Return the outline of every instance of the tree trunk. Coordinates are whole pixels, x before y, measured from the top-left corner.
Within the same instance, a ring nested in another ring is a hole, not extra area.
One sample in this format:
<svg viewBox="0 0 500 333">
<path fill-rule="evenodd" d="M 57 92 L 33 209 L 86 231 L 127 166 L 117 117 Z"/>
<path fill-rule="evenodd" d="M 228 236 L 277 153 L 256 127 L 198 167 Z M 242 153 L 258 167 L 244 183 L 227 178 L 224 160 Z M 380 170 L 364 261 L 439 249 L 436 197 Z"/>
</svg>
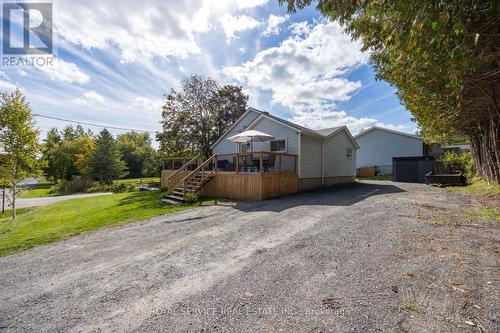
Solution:
<svg viewBox="0 0 500 333">
<path fill-rule="evenodd" d="M 13 171 L 12 176 L 13 174 L 12 185 L 12 208 L 13 216 L 12 214 L 13 219 L 16 219 L 16 197 L 17 171 L 17 167 L 14 163 Z"/>
<path fill-rule="evenodd" d="M 486 121 L 479 123 L 473 133 L 469 135 L 471 146 L 471 151 L 474 158 L 475 167 L 478 174 L 490 183 L 500 184 L 500 120 L 493 113 L 491 118 Z"/>
</svg>

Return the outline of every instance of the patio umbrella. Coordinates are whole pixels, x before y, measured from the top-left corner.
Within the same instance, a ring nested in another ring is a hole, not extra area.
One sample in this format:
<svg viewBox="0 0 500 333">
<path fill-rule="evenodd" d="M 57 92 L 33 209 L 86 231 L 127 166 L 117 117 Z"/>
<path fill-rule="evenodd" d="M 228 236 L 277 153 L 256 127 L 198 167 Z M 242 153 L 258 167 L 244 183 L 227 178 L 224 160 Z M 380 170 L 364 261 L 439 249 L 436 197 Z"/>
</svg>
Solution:
<svg viewBox="0 0 500 333">
<path fill-rule="evenodd" d="M 251 151 L 253 151 L 253 142 L 263 142 L 271 140 L 275 139 L 274 138 L 273 136 L 259 131 L 253 130 L 248 130 L 243 132 L 242 132 L 233 136 L 229 137 L 228 140 L 238 143 L 245 143 L 250 142 L 251 144 Z"/>
</svg>

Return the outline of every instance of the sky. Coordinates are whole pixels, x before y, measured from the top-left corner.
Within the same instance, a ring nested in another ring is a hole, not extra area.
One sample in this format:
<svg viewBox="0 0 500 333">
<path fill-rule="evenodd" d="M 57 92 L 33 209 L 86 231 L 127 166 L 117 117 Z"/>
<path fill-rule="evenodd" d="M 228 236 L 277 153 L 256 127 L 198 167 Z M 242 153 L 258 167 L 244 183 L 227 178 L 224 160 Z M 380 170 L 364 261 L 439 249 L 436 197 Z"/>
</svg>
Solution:
<svg viewBox="0 0 500 333">
<path fill-rule="evenodd" d="M 76 1 L 53 1 L 53 22 L 57 59 L 53 66 L 35 67 L 0 67 L 0 90 L 22 89 L 35 113 L 49 116 L 140 130 L 160 131 L 161 107 L 165 93 L 178 88 L 182 78 L 194 74 L 209 76 L 225 84 L 241 85 L 249 98 L 248 105 L 313 129 L 317 129 L 346 125 L 353 134 L 375 125 L 413 133 L 417 125 L 410 120 L 411 114 L 400 104 L 393 88 L 384 81 L 376 81 L 374 71 L 369 62 L 369 54 L 360 51 L 360 43 L 351 39 L 338 24 L 327 20 L 312 6 L 293 14 L 288 14 L 285 7 L 280 7 L 277 0 L 182 0 L 100 1 L 96 0 Z M 67 123 L 51 119 L 37 118 L 37 123 L 43 135 L 52 127 L 64 127 Z M 120 130 L 112 130 L 116 135 Z"/>
</svg>

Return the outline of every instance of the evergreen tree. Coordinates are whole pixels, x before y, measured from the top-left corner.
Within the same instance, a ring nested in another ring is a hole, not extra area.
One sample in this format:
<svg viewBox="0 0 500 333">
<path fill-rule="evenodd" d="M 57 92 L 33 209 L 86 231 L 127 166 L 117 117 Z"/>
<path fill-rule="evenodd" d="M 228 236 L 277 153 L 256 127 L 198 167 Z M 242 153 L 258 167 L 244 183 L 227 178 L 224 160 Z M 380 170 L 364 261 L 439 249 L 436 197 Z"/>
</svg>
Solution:
<svg viewBox="0 0 500 333">
<path fill-rule="evenodd" d="M 126 174 L 125 169 L 126 169 L 124 161 L 121 159 L 121 155 L 118 144 L 111 134 L 107 129 L 102 129 L 95 140 L 95 147 L 92 154 L 90 162 L 90 167 L 95 178 L 104 183 L 110 183 L 115 179 L 122 177 Z"/>
</svg>

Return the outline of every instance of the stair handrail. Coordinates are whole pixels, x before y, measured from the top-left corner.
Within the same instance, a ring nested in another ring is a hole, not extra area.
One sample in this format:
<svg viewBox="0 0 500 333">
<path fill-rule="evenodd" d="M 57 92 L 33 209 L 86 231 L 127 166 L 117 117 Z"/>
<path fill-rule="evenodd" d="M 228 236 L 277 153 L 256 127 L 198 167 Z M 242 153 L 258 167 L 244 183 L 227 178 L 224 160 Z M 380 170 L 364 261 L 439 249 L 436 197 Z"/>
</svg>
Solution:
<svg viewBox="0 0 500 333">
<path fill-rule="evenodd" d="M 187 171 L 187 167 L 193 162 L 198 159 L 198 155 L 197 155 L 183 165 L 177 170 L 166 178 L 166 181 L 168 181 L 178 173 L 183 170 L 186 169 Z"/>
<path fill-rule="evenodd" d="M 184 188 L 184 194 L 186 191 L 185 192 L 186 187 L 186 181 L 194 177 L 194 176 L 200 169 L 203 171 L 204 166 L 214 159 L 216 160 L 217 155 L 213 155 L 210 157 L 201 164 L 194 170 L 181 180 L 176 186 L 177 187 L 178 185 L 182 183 Z M 217 168 L 217 166 L 215 166 L 214 170 L 218 169 Z M 211 171 L 210 175 L 212 173 Z"/>
</svg>

